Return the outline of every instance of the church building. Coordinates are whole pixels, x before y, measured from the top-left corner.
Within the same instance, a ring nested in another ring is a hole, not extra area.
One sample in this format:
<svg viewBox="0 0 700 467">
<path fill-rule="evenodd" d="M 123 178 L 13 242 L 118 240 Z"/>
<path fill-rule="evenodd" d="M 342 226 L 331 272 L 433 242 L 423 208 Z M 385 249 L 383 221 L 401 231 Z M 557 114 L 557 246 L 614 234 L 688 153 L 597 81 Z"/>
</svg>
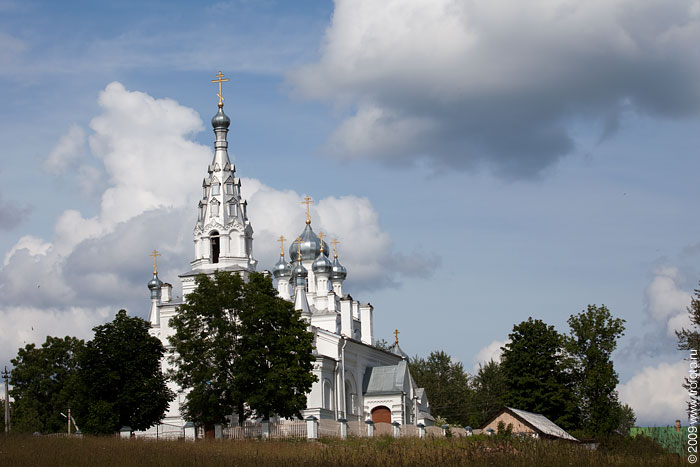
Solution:
<svg viewBox="0 0 700 467">
<path fill-rule="evenodd" d="M 285 259 L 284 237 L 280 237 L 280 258 L 271 271 L 280 297 L 292 302 L 307 322 L 314 337 L 314 356 L 313 373 L 318 377 L 307 397 L 307 407 L 303 412 L 304 417 L 313 416 L 322 419 L 357 421 L 392 422 L 433 425 L 426 393 L 414 383 L 408 367 L 408 357 L 398 345 L 398 339 L 388 351 L 374 347 L 373 320 L 374 309 L 369 302 L 362 303 L 343 290 L 343 284 L 349 272 L 339 262 L 337 238 L 333 240 L 333 260 L 329 260 L 331 252 L 323 234 L 313 232 L 309 209 L 311 199 L 306 197 L 306 224 L 289 247 L 289 261 Z M 214 81 L 219 84 L 219 109 L 211 121 L 215 135 L 214 156 L 202 183 L 202 197 L 197 206 L 197 220 L 194 227 L 194 258 L 191 262 L 191 270 L 179 275 L 182 287 L 183 302 L 195 287 L 195 277 L 199 274 L 212 274 L 217 270 L 235 272 L 245 278 L 258 267 L 253 252 L 253 228 L 248 218 L 247 203 L 241 196 L 241 181 L 229 159 L 227 136 L 230 120 L 224 112 L 221 85 L 223 74 L 219 73 Z M 150 317 L 151 333 L 160 339 L 170 356 L 172 351 L 167 338 L 174 333 L 168 321 L 178 313 L 178 306 L 184 303 L 174 299 L 171 284 L 163 283 L 158 276 L 154 254 L 154 276 L 148 284 L 151 297 Z M 170 427 L 184 426 L 179 406 L 184 403 L 187 389 L 168 383 L 176 395 L 162 423 Z M 167 354 L 163 361 L 163 371 L 170 368 Z"/>
</svg>

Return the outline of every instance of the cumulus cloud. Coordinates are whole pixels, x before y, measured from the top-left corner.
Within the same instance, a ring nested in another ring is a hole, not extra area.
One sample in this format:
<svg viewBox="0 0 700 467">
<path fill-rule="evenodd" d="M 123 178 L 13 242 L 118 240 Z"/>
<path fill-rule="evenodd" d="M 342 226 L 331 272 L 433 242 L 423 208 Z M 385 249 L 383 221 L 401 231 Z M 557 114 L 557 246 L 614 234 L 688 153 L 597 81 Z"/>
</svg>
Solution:
<svg viewBox="0 0 700 467">
<path fill-rule="evenodd" d="M 24 306 L 2 306 L 0 310 L 0 320 L 3 324 L 3 337 L 0 341 L 0 365 L 10 365 L 10 359 L 15 357 L 18 349 L 30 343 L 42 344 L 48 335 L 57 337 L 72 336 L 84 339 L 92 338 L 92 328 L 101 322 L 113 318 L 116 311 L 107 307 L 93 308 L 70 307 L 64 308 L 40 308 Z"/>
<path fill-rule="evenodd" d="M 647 313 L 657 322 L 664 326 L 667 336 L 675 338 L 675 331 L 690 327 L 690 323 L 687 310 L 691 300 L 691 294 L 681 288 L 682 278 L 678 268 L 670 266 L 659 266 L 654 272 L 654 277 L 645 290 L 645 304 Z"/>
<path fill-rule="evenodd" d="M 338 158 L 369 157 L 392 163 L 426 159 L 436 166 L 463 168 L 484 165 L 510 178 L 534 176 L 574 149 L 575 144 L 568 126 L 574 120 L 600 124 L 603 136 L 615 132 L 621 112 L 630 111 L 670 118 L 697 113 L 700 103 L 700 9 L 696 0 L 638 2 L 634 0 L 560 0 L 464 2 L 455 0 L 398 0 L 378 2 L 371 0 L 336 0 L 332 21 L 327 30 L 319 61 L 301 67 L 288 74 L 288 81 L 299 95 L 331 102 L 348 115 L 330 137 L 327 149 Z"/>
<path fill-rule="evenodd" d="M 658 425 L 672 425 L 677 418 L 683 420 L 687 418 L 685 411 L 687 395 L 682 385 L 683 379 L 688 373 L 688 362 L 680 361 L 674 364 L 662 363 L 657 366 L 646 367 L 642 369 L 626 383 L 618 385 L 618 391 L 621 402 L 629 404 L 634 410 L 637 417 L 637 425 L 641 426 Z"/>
<path fill-rule="evenodd" d="M 86 138 L 84 129 L 78 125 L 73 124 L 65 135 L 61 137 L 54 147 L 53 147 L 44 163 L 45 170 L 55 174 L 61 173 L 67 169 L 74 161 L 85 155 L 86 147 Z"/>
<path fill-rule="evenodd" d="M 495 340 L 486 346 L 480 349 L 474 357 L 473 360 L 474 365 L 473 370 L 475 374 L 478 372 L 479 366 L 482 366 L 492 360 L 496 362 L 500 362 L 502 352 L 501 348 L 511 341 L 507 340 L 503 341 Z"/>
<path fill-rule="evenodd" d="M 101 191 L 100 211 L 90 218 L 70 208 L 57 218 L 51 239 L 24 236 L 5 254 L 0 274 L 0 316 L 16 321 L 12 329 L 20 330 L 41 322 L 49 334 L 79 334 L 100 323 L 118 309 L 125 308 L 134 314 L 145 316 L 149 307 L 146 283 L 150 278 L 150 253 L 154 247 L 160 251 L 159 276 L 175 286 L 175 295 L 180 293 L 177 275 L 188 270 L 193 253 L 192 232 L 196 219 L 201 180 L 212 157 L 212 148 L 195 143 L 190 137 L 203 128 L 202 120 L 195 111 L 169 99 L 156 99 L 144 93 L 126 90 L 120 83 L 111 83 L 99 95 L 101 113 L 90 122 L 89 156 L 102 167 L 93 171 L 70 171 L 72 176 L 98 177 L 91 189 Z M 381 229 L 378 214 L 368 199 L 349 195 L 319 199 L 312 209 L 314 229 L 340 238 L 340 258 L 349 271 L 348 283 L 357 288 L 388 286 L 401 277 L 430 273 L 436 264 L 417 255 L 409 261 L 394 252 L 390 235 Z M 243 194 L 249 202 L 248 212 L 255 231 L 255 256 L 259 261 L 259 269 L 271 268 L 278 258 L 277 240 L 280 234 L 293 239 L 304 229 L 303 193 L 273 189 L 256 179 L 243 179 Z M 56 146 L 52 167 L 60 168 L 76 163 L 65 136 Z M 21 334 L 23 341 L 33 336 L 38 343 L 46 337 Z M 20 310 L 26 310 L 26 319 L 16 319 Z M 18 341 L 13 341 L 9 351 L 15 353 Z M 52 329 L 50 322 L 61 324 Z"/>
</svg>

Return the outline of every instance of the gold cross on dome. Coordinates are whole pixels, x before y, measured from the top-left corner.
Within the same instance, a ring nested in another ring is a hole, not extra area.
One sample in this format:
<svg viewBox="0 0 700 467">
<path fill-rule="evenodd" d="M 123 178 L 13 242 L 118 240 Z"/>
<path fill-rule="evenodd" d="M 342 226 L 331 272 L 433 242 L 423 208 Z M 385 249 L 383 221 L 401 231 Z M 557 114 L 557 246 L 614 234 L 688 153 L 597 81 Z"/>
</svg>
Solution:
<svg viewBox="0 0 700 467">
<path fill-rule="evenodd" d="M 310 204 L 314 204 L 310 197 L 306 196 L 302 202 L 300 203 L 306 205 L 306 224 L 310 224 L 311 223 L 309 210 Z"/>
<path fill-rule="evenodd" d="M 327 235 L 323 234 L 323 233 L 324 232 L 320 232 L 319 234 L 320 244 L 320 252 L 322 253 L 324 252 L 323 241 L 323 237 Z"/>
<path fill-rule="evenodd" d="M 338 259 L 337 258 L 338 256 L 337 253 L 337 244 L 341 243 L 339 242 L 338 242 L 337 238 L 333 238 L 335 239 L 331 242 L 333 244 L 334 250 L 334 258 Z"/>
<path fill-rule="evenodd" d="M 298 260 L 300 263 L 302 259 L 301 248 L 301 238 L 300 236 L 296 239 L 298 246 Z"/>
<path fill-rule="evenodd" d="M 214 80 L 211 80 L 212 83 L 218 83 L 219 90 L 218 91 L 217 95 L 219 99 L 218 107 L 223 107 L 223 103 L 224 99 L 222 93 L 222 83 L 230 80 L 228 78 L 224 79 L 224 75 L 220 70 L 217 75 L 216 75 L 218 79 Z"/>
<path fill-rule="evenodd" d="M 157 257 L 161 256 L 162 255 L 158 253 L 157 250 L 154 249 L 152 253 L 149 256 L 153 257 L 153 262 L 154 274 L 157 274 Z"/>
<path fill-rule="evenodd" d="M 399 340 L 398 336 L 400 332 L 399 332 L 397 328 L 394 332 L 395 338 L 395 345 L 398 345 L 399 341 Z"/>
<path fill-rule="evenodd" d="M 282 236 L 281 235 L 277 241 L 280 242 L 280 254 L 283 258 L 284 254 L 284 242 L 286 239 Z"/>
</svg>

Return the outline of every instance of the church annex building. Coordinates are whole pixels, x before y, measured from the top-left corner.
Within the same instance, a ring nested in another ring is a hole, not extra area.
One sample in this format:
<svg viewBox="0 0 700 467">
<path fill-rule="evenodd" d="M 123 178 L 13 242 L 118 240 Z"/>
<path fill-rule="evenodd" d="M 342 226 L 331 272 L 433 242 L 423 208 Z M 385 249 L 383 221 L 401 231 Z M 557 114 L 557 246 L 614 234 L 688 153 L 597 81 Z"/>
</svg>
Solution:
<svg viewBox="0 0 700 467">
<path fill-rule="evenodd" d="M 333 240 L 333 260 L 329 259 L 331 251 L 327 242 L 313 231 L 308 206 L 311 200 L 306 197 L 307 214 L 303 230 L 289 248 L 289 263 L 282 246 L 279 260 L 271 269 L 280 297 L 293 302 L 302 315 L 314 336 L 314 374 L 318 377 L 307 397 L 307 406 L 301 415 L 333 420 L 364 421 L 433 425 L 426 393 L 416 386 L 409 372 L 407 356 L 396 343 L 387 351 L 374 347 L 372 304 L 357 301 L 342 289 L 348 272 L 338 259 L 337 240 Z M 195 287 L 195 277 L 199 274 L 212 274 L 217 270 L 236 272 L 245 278 L 259 266 L 253 255 L 253 228 L 248 219 L 247 202 L 241 198 L 241 181 L 229 159 L 227 136 L 230 120 L 224 112 L 220 88 L 223 74 L 218 74 L 220 104 L 211 124 L 215 133 L 214 156 L 202 184 L 202 197 L 197 206 L 197 219 L 194 229 L 194 258 L 191 262 L 191 270 L 179 275 L 184 302 Z M 166 349 L 162 370 L 169 370 L 168 356 L 173 354 L 167 338 L 174 333 L 168 321 L 177 314 L 180 301 L 174 300 L 171 285 L 161 281 L 154 266 L 153 278 L 148 284 L 151 297 L 150 315 L 151 333 L 160 339 Z M 169 381 L 170 388 L 177 394 L 162 423 L 170 427 L 183 427 L 185 423 L 180 414 L 180 405 L 184 403 L 187 390 Z"/>
</svg>

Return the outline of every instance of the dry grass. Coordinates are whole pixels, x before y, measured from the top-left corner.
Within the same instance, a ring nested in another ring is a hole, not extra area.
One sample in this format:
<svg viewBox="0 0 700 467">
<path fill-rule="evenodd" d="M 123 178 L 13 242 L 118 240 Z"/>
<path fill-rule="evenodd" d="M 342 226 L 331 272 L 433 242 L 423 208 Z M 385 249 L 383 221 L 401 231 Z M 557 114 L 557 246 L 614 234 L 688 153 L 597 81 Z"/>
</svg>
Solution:
<svg viewBox="0 0 700 467">
<path fill-rule="evenodd" d="M 336 440 L 324 440 L 320 442 L 294 441 L 205 441 L 191 442 L 177 441 L 121 440 L 111 437 L 68 438 L 47 436 L 14 436 L 0 436 L 0 466 L 167 466 L 282 465 L 286 467 L 301 465 L 345 466 L 382 465 L 506 465 L 510 466 L 525 465 L 549 466 L 570 465 L 580 466 L 619 465 L 685 465 L 688 461 L 677 455 L 664 453 L 647 442 L 624 441 L 592 452 L 581 446 L 562 442 L 485 439 L 480 437 L 424 440 L 387 438 Z"/>
</svg>

